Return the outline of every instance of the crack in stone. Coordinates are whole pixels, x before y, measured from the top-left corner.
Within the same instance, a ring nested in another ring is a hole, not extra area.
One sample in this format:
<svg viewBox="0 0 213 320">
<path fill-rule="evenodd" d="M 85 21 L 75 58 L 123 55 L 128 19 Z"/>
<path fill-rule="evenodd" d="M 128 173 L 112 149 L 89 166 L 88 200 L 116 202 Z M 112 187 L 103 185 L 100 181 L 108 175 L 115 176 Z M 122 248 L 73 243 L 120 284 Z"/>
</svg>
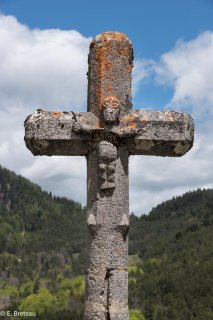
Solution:
<svg viewBox="0 0 213 320">
<path fill-rule="evenodd" d="M 106 272 L 105 280 L 107 283 L 107 299 L 106 314 L 106 320 L 111 320 L 109 306 L 110 308 L 109 299 L 110 291 L 109 287 L 109 283 L 110 273 L 111 269 L 107 269 Z"/>
</svg>

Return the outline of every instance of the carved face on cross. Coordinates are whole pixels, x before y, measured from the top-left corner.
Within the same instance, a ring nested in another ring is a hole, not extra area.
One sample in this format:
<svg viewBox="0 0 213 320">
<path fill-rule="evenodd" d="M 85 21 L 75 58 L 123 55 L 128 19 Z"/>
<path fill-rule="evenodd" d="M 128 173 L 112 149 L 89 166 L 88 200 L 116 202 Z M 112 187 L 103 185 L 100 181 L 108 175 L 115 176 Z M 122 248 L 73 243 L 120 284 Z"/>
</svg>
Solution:
<svg viewBox="0 0 213 320">
<path fill-rule="evenodd" d="M 102 113 L 103 119 L 106 124 L 114 124 L 119 121 L 118 120 L 120 112 L 120 103 L 118 99 L 114 96 L 107 96 L 104 100 L 102 104 Z"/>
</svg>

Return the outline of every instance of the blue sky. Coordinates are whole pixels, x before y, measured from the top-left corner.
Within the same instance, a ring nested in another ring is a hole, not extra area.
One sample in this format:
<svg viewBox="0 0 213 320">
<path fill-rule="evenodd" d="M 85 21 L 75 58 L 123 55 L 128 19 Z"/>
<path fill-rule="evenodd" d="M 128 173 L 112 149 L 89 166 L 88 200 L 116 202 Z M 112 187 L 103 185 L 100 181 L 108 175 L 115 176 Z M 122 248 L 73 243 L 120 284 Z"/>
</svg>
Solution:
<svg viewBox="0 0 213 320">
<path fill-rule="evenodd" d="M 27 25 L 31 28 L 49 29 L 50 28 L 58 28 L 66 30 L 71 29 L 77 30 L 85 36 L 92 36 L 93 37 L 101 32 L 111 30 L 121 31 L 127 34 L 133 42 L 136 54 L 136 56 L 142 53 L 145 58 L 158 58 L 163 52 L 167 51 L 173 47 L 175 42 L 180 38 L 187 40 L 193 39 L 201 32 L 213 28 L 213 0 L 195 0 L 179 1 L 163 0 L 159 1 L 155 0 L 134 0 L 128 1 L 116 0 L 100 1 L 92 0 L 88 1 L 52 0 L 0 0 L 0 7 L 3 13 L 16 16 L 20 22 Z"/>
<path fill-rule="evenodd" d="M 23 120 L 39 106 L 48 110 L 85 110 L 87 82 L 86 78 L 88 49 L 91 39 L 102 31 L 120 31 L 126 33 L 133 43 L 135 57 L 133 79 L 133 103 L 135 109 L 144 108 L 162 109 L 166 108 L 190 112 L 196 123 L 195 143 L 193 149 L 185 156 L 179 159 L 152 157 L 131 157 L 130 162 L 130 210 L 138 214 L 149 211 L 151 207 L 165 200 L 190 190 L 213 187 L 213 172 L 212 168 L 213 148 L 213 0 L 169 0 L 96 1 L 44 0 L 0 0 L 0 116 L 2 123 L 0 130 L 0 164 L 17 172 L 41 185 L 45 189 L 59 195 L 64 195 L 86 204 L 86 167 L 85 160 L 81 158 L 57 157 L 33 157 L 25 147 L 23 139 Z"/>
<path fill-rule="evenodd" d="M 179 38 L 187 41 L 194 38 L 200 33 L 213 28 L 213 0 L 182 0 L 178 1 L 164 0 L 159 1 L 155 0 L 133 0 L 129 1 L 115 0 L 100 1 L 94 0 L 87 1 L 53 0 L 0 0 L 0 7 L 3 13 L 14 15 L 21 23 L 25 24 L 31 28 L 47 29 L 56 28 L 67 30 L 73 29 L 78 31 L 83 35 L 87 37 L 94 37 L 98 34 L 104 31 L 121 31 L 127 34 L 132 41 L 136 58 L 140 57 L 158 60 L 161 54 L 171 49 Z M 145 82 L 134 98 L 134 102 L 140 107 L 150 105 L 154 108 L 156 104 L 165 105 L 172 94 L 169 88 L 160 88 L 152 84 Z"/>
</svg>

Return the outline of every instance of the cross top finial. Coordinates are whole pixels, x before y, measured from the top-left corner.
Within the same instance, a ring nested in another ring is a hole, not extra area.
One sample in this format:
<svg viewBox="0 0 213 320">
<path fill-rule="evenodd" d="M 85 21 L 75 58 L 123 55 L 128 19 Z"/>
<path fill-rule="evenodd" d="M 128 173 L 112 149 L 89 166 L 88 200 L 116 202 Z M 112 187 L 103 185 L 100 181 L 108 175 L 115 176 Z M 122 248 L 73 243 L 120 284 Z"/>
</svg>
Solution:
<svg viewBox="0 0 213 320">
<path fill-rule="evenodd" d="M 102 42 L 115 41 L 128 41 L 131 45 L 131 41 L 128 38 L 124 33 L 115 31 L 116 32 L 109 31 L 107 32 L 103 32 L 95 37 L 91 44 L 92 46 L 93 42 L 98 42 L 98 41 Z"/>
<path fill-rule="evenodd" d="M 89 80 L 88 87 L 88 111 L 92 112 L 101 118 L 101 111 L 106 100 L 112 97 L 119 102 L 119 105 L 122 106 L 121 113 L 127 112 L 132 108 L 131 95 L 131 73 L 133 65 L 133 51 L 131 42 L 125 34 L 120 32 L 103 32 L 92 41 L 90 45 L 88 80 Z"/>
</svg>

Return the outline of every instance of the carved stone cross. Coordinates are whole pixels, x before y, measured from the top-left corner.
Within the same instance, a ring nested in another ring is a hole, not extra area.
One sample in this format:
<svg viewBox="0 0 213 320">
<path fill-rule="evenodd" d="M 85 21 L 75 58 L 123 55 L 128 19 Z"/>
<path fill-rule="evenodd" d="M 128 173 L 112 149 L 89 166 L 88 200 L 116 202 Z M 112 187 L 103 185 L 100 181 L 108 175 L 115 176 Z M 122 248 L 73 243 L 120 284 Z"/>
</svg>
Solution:
<svg viewBox="0 0 213 320">
<path fill-rule="evenodd" d="M 86 293 L 85 320 L 128 320 L 128 240 L 129 218 L 128 160 L 130 155 L 180 156 L 186 153 L 193 145 L 193 135 L 194 127 L 192 118 L 185 113 L 172 111 L 132 110 L 131 95 L 131 72 L 133 65 L 133 52 L 131 43 L 124 34 L 117 32 L 106 32 L 99 35 L 91 42 L 89 55 L 88 88 L 88 112 L 47 112 L 40 109 L 26 119 L 25 124 L 25 143 L 34 155 L 58 155 L 87 156 L 87 215 L 88 237 L 88 259 L 86 277 Z"/>
</svg>

